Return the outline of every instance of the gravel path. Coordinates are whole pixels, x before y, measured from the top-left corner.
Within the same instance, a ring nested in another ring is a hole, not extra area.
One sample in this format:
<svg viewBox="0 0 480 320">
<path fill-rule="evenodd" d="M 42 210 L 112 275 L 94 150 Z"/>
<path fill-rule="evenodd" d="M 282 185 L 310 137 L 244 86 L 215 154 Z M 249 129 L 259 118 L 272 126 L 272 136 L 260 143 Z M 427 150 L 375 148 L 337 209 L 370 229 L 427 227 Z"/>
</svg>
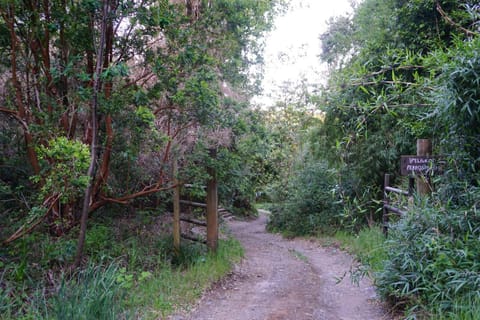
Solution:
<svg viewBox="0 0 480 320">
<path fill-rule="evenodd" d="M 235 269 L 232 275 L 208 291 L 189 315 L 171 317 L 175 320 L 305 320 L 309 319 L 322 320 L 364 320 L 391 319 L 384 311 L 376 298 L 374 289 L 368 279 L 363 280 L 359 286 L 352 285 L 348 276 L 338 284 L 337 279 L 343 276 L 350 268 L 353 259 L 348 255 L 332 247 L 325 248 L 313 241 L 298 239 L 290 240 L 265 232 L 265 226 L 267 219 L 265 212 L 261 212 L 259 219 L 249 222 L 233 220 L 227 223 L 233 235 L 241 242 L 245 249 L 245 258 Z"/>
</svg>

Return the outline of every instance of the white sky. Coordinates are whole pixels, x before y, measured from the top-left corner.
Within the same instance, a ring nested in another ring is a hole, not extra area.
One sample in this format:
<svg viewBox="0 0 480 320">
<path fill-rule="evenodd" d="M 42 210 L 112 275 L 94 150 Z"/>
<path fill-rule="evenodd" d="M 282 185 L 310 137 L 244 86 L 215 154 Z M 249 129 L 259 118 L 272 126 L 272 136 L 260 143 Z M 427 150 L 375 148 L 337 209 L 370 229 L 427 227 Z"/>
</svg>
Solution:
<svg viewBox="0 0 480 320">
<path fill-rule="evenodd" d="M 283 16 L 278 16 L 274 29 L 267 37 L 265 52 L 265 74 L 263 84 L 264 92 L 263 96 L 253 98 L 253 102 L 270 105 L 275 99 L 279 85 L 287 81 L 297 82 L 305 76 L 309 81 L 318 83 L 325 79 L 325 73 L 322 69 L 318 56 L 321 50 L 319 35 L 326 30 L 326 23 L 330 17 L 342 15 L 351 11 L 350 0 L 292 0 L 292 8 Z"/>
</svg>

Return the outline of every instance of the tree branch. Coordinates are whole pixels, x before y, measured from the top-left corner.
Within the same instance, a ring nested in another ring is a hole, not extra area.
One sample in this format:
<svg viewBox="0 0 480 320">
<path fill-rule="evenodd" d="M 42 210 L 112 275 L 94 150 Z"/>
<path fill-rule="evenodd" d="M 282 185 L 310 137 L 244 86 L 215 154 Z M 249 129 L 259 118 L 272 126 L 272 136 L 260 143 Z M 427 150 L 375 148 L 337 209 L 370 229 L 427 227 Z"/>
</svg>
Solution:
<svg viewBox="0 0 480 320">
<path fill-rule="evenodd" d="M 401 66 L 395 67 L 393 66 L 388 68 L 384 68 L 376 72 L 371 73 L 364 76 L 365 78 L 370 77 L 376 76 L 388 72 L 395 70 L 408 70 L 423 69 L 426 67 L 424 66 L 416 65 L 412 65 L 410 66 Z"/>
<path fill-rule="evenodd" d="M 20 116 L 18 111 L 2 107 L 0 107 L 0 112 L 6 113 L 7 114 L 11 116 L 20 123 L 23 128 L 25 132 L 28 132 L 28 125 Z"/>
<path fill-rule="evenodd" d="M 50 213 L 52 209 L 60 198 L 61 194 L 54 194 L 46 199 L 42 205 L 48 208 L 45 214 L 34 222 L 32 220 L 28 222 L 23 225 L 13 234 L 7 239 L 2 242 L 6 245 L 20 238 L 29 233 L 45 219 Z M 27 225 L 31 225 L 26 229 L 25 229 Z"/>
<path fill-rule="evenodd" d="M 479 36 L 480 34 L 480 33 L 467 29 L 463 27 L 459 24 L 452 20 L 443 9 L 438 1 L 437 0 L 436 7 L 437 10 L 447 23 L 455 27 L 463 32 L 468 36 Z"/>
<path fill-rule="evenodd" d="M 99 208 L 107 203 L 114 203 L 126 205 L 130 201 L 137 198 L 149 195 L 155 193 L 163 191 L 170 190 L 176 187 L 176 185 L 167 186 L 165 187 L 160 187 L 157 183 L 152 185 L 148 186 L 141 190 L 135 193 L 127 195 L 117 198 L 113 198 L 104 196 L 100 196 L 101 200 L 97 201 L 90 206 L 89 212 L 92 212 Z"/>
</svg>

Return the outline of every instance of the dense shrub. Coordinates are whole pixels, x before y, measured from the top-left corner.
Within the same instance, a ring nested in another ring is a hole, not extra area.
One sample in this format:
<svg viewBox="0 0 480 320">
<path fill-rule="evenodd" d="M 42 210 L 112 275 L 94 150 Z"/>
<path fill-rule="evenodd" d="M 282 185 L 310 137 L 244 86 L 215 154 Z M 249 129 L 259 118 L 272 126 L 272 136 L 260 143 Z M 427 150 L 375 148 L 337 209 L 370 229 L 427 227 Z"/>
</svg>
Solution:
<svg viewBox="0 0 480 320">
<path fill-rule="evenodd" d="M 417 207 L 392 227 L 386 245 L 388 249 L 388 256 L 384 263 L 384 270 L 377 274 L 376 284 L 381 295 L 396 304 L 404 305 L 425 311 L 448 312 L 455 308 L 454 301 L 465 300 L 478 300 L 480 289 L 480 253 L 478 249 L 480 245 L 480 214 L 475 206 L 469 209 L 463 210 L 443 209 L 438 206 Z"/>
<path fill-rule="evenodd" d="M 332 233 L 339 224 L 342 211 L 338 198 L 335 182 L 335 171 L 328 168 L 326 164 L 322 162 L 315 163 L 311 162 L 307 162 L 304 167 L 298 170 L 296 176 L 292 178 L 288 186 L 284 187 L 288 190 L 286 200 L 273 206 L 271 218 L 269 222 L 269 228 L 272 230 L 281 230 L 287 234 L 300 235 L 323 233 Z"/>
</svg>

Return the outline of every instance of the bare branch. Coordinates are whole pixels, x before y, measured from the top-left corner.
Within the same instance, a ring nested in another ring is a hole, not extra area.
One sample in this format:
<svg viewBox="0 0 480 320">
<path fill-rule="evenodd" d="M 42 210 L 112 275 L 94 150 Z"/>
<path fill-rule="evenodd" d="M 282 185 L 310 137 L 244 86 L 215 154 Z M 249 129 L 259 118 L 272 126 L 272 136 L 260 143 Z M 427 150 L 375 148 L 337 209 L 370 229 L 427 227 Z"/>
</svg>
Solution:
<svg viewBox="0 0 480 320">
<path fill-rule="evenodd" d="M 36 221 L 32 220 L 24 224 L 13 234 L 7 239 L 3 241 L 3 244 L 8 244 L 20 238 L 29 233 L 45 219 L 50 213 L 54 206 L 60 198 L 61 194 L 54 194 L 46 199 L 43 204 L 44 207 L 47 207 L 47 210 L 43 216 L 39 217 Z"/>
</svg>

